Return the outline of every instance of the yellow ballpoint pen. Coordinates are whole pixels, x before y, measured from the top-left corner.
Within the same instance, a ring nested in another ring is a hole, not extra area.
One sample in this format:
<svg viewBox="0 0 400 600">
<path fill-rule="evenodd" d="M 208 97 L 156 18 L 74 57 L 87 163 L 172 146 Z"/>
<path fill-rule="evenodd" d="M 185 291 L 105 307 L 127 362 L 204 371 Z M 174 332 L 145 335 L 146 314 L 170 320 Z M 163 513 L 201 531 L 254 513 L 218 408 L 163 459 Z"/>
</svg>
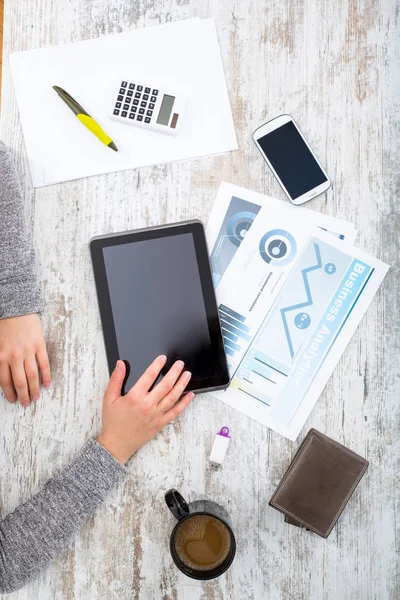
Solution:
<svg viewBox="0 0 400 600">
<path fill-rule="evenodd" d="M 118 151 L 118 149 L 113 141 L 104 131 L 101 127 L 83 108 L 79 103 L 75 100 L 63 89 L 57 86 L 53 86 L 53 88 L 61 98 L 73 112 L 83 125 L 87 128 L 104 144 L 115 151 Z"/>
</svg>

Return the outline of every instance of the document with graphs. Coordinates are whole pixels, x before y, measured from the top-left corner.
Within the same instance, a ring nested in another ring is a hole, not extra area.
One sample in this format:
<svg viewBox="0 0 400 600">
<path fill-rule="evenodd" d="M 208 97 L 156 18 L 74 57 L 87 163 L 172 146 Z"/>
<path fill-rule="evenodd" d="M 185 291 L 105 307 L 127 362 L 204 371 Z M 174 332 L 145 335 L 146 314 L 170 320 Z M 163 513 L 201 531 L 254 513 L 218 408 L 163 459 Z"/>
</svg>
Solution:
<svg viewBox="0 0 400 600">
<path fill-rule="evenodd" d="M 207 226 L 207 237 L 213 274 L 214 286 L 218 285 L 224 273 L 253 223 L 258 219 L 259 213 L 263 206 L 268 206 L 270 212 L 281 213 L 286 210 L 290 217 L 307 219 L 307 223 L 316 225 L 320 228 L 328 231 L 335 236 L 352 244 L 355 240 L 357 232 L 352 224 L 337 218 L 328 216 L 302 207 L 297 207 L 289 203 L 224 182 L 221 182 L 217 195 Z"/>
<path fill-rule="evenodd" d="M 213 394 L 228 404 L 292 440 L 295 440 L 386 273 L 389 266 L 351 246 L 351 230 L 344 234 L 325 231 L 310 218 L 311 211 L 288 210 L 280 207 L 280 201 L 270 202 L 268 198 L 251 221 L 251 226 L 241 229 L 242 239 L 237 245 L 226 267 L 212 263 L 215 281 L 215 268 L 221 272 L 216 291 L 228 362 L 232 380 L 229 389 Z M 247 191 L 246 200 L 252 201 L 252 193 Z"/>
</svg>

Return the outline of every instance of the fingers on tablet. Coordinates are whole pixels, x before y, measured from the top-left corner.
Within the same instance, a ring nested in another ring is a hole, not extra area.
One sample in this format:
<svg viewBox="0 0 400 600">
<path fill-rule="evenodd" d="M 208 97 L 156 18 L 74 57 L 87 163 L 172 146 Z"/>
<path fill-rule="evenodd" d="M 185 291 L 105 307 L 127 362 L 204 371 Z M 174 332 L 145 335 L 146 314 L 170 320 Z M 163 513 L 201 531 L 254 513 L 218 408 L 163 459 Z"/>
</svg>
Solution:
<svg viewBox="0 0 400 600">
<path fill-rule="evenodd" d="M 146 370 L 133 387 L 132 390 L 136 390 L 141 393 L 148 392 L 151 387 L 155 382 L 159 376 L 162 369 L 166 363 L 167 357 L 163 355 L 159 355 L 153 362 Z"/>
<path fill-rule="evenodd" d="M 152 394 L 156 400 L 158 402 L 162 401 L 172 390 L 180 376 L 183 370 L 184 366 L 184 362 L 179 360 L 174 363 L 168 372 L 153 390 Z"/>
<path fill-rule="evenodd" d="M 159 402 L 159 406 L 162 412 L 165 412 L 172 408 L 182 395 L 190 380 L 192 375 L 189 371 L 185 371 L 179 378 L 177 382 L 165 397 Z"/>
</svg>

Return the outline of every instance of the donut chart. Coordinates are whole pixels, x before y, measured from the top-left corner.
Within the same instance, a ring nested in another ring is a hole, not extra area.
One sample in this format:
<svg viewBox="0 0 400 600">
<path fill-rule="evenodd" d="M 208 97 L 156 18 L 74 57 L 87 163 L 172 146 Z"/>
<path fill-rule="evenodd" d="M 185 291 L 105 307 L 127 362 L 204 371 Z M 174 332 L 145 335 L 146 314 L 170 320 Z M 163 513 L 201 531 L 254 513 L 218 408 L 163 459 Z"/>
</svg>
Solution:
<svg viewBox="0 0 400 600">
<path fill-rule="evenodd" d="M 290 263 L 295 257 L 297 249 L 297 245 L 293 236 L 287 231 L 280 229 L 275 229 L 266 233 L 260 240 L 259 249 L 260 254 L 263 260 L 272 266 L 284 266 Z"/>
<path fill-rule="evenodd" d="M 256 214 L 248 211 L 245 211 L 234 214 L 227 224 L 227 232 L 228 238 L 235 246 L 239 247 L 245 236 L 247 232 L 250 228 L 255 218 L 256 218 Z"/>
</svg>

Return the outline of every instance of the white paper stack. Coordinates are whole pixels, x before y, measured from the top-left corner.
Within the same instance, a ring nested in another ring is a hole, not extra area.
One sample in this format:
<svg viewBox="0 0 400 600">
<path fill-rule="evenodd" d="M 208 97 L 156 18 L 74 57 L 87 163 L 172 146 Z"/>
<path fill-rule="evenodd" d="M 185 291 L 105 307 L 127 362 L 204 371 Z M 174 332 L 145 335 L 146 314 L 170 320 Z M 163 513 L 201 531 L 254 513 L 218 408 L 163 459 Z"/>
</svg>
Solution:
<svg viewBox="0 0 400 600">
<path fill-rule="evenodd" d="M 37 187 L 93 175 L 234 150 L 237 144 L 215 25 L 212 19 L 203 20 L 195 18 L 121 34 L 65 45 L 17 53 L 10 57 L 11 66 L 33 183 Z M 189 111 L 178 137 L 165 135 L 110 121 L 109 86 L 119 76 L 123 79 L 156 82 L 190 95 Z M 114 152 L 105 146 L 83 126 L 52 89 L 55 84 L 64 89 L 98 122 L 117 145 L 119 152 Z"/>
</svg>

